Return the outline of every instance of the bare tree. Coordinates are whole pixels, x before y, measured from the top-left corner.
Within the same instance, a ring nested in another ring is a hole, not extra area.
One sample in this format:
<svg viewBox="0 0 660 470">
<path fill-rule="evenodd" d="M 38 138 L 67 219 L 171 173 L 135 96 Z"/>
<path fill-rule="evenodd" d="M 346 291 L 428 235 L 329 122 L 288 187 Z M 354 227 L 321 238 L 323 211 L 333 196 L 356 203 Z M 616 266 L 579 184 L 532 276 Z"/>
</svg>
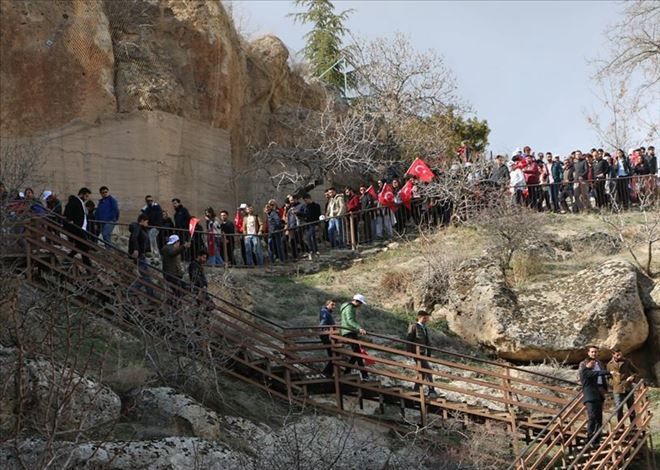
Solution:
<svg viewBox="0 0 660 470">
<path fill-rule="evenodd" d="M 391 37 L 377 38 L 371 41 L 356 39 L 350 49 L 350 62 L 355 66 L 356 94 L 353 104 L 364 111 L 382 119 L 386 123 L 387 137 L 394 145 L 402 158 L 419 155 L 447 152 L 443 146 L 450 131 L 446 121 L 436 118 L 450 111 L 454 112 L 467 108 L 458 98 L 455 77 L 440 55 L 435 50 L 419 51 L 413 47 L 408 36 L 398 32 Z"/>
<path fill-rule="evenodd" d="M 644 78 L 642 88 L 649 88 L 660 84 L 660 26 L 660 5 L 657 1 L 649 0 L 634 0 L 625 3 L 622 18 L 618 23 L 608 29 L 606 34 L 610 45 L 609 57 L 598 62 L 599 67 L 597 73 L 598 77 L 618 75 L 630 76 L 640 71 Z"/>
<path fill-rule="evenodd" d="M 600 216 L 602 221 L 627 250 L 637 267 L 650 277 L 654 277 L 653 266 L 653 253 L 654 245 L 660 241 L 660 209 L 657 205 L 657 190 L 651 179 L 646 180 L 642 179 L 635 184 L 637 197 L 639 202 L 640 220 L 635 226 L 638 230 L 632 230 L 629 218 L 633 213 L 623 212 L 616 201 L 612 201 L 613 210 L 609 212 L 602 212 Z M 643 255 L 637 254 L 637 249 L 641 245 L 643 249 Z"/>
<path fill-rule="evenodd" d="M 587 114 L 587 119 L 604 143 L 625 149 L 636 136 L 652 139 L 660 138 L 660 114 L 657 103 L 660 98 L 660 9 L 658 2 L 650 0 L 634 0 L 625 3 L 620 22 L 607 28 L 606 35 L 610 48 L 606 58 L 593 61 L 596 68 L 594 78 L 599 88 L 597 96 L 605 111 L 605 119 L 598 115 L 603 111 L 593 110 Z"/>
</svg>

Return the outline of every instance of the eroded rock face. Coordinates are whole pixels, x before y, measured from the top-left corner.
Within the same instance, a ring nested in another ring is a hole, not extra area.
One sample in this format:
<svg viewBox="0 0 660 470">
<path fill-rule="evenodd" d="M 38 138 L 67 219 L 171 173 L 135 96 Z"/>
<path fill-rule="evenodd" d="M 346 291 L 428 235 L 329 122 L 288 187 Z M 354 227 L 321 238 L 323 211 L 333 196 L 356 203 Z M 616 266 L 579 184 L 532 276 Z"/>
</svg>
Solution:
<svg viewBox="0 0 660 470">
<path fill-rule="evenodd" d="M 111 389 L 80 375 L 69 369 L 42 359 L 23 359 L 21 369 L 21 395 L 17 394 L 16 382 L 18 377 L 19 358 L 15 349 L 3 347 L 0 351 L 0 375 L 3 381 L 0 397 L 1 423 L 0 429 L 3 433 L 9 431 L 15 422 L 17 408 L 20 399 L 23 405 L 23 423 L 29 426 L 51 426 L 55 421 L 59 431 L 89 428 L 118 419 L 121 411 L 121 400 Z"/>
<path fill-rule="evenodd" d="M 146 388 L 136 394 L 132 415 L 144 423 L 152 425 L 179 423 L 183 433 L 209 440 L 217 440 L 220 436 L 220 423 L 217 413 L 206 408 L 198 402 L 186 395 L 178 393 L 174 389 L 167 387 Z"/>
<path fill-rule="evenodd" d="M 2 20 L 0 24 L 0 81 L 2 88 L 0 95 L 0 132 L 4 135 L 29 135 L 61 126 L 75 119 L 93 121 L 100 115 L 114 112 L 116 108 L 113 71 L 114 57 L 110 31 L 102 0 L 40 1 L 18 0 L 9 2 L 2 2 Z"/>
<path fill-rule="evenodd" d="M 621 347 L 625 353 L 639 348 L 648 337 L 649 329 L 637 286 L 637 272 L 631 264 L 623 261 L 610 261 L 542 286 L 532 286 L 517 291 L 509 288 L 496 264 L 483 259 L 464 263 L 452 283 L 449 314 L 447 318 L 451 329 L 470 342 L 491 348 L 504 358 L 522 361 L 536 361 L 551 358 L 573 362 L 581 359 L 587 346 L 593 344 L 606 348 Z"/>
</svg>

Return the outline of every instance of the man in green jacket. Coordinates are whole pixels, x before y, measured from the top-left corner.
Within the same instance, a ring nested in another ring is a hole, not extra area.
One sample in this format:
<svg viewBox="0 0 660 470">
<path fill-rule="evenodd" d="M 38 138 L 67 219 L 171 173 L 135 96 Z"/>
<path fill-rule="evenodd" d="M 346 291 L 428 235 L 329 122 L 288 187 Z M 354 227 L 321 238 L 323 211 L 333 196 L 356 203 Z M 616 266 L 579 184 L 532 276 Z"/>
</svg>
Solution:
<svg viewBox="0 0 660 470">
<path fill-rule="evenodd" d="M 343 304 L 340 309 L 341 316 L 342 336 L 352 339 L 357 340 L 359 335 L 365 335 L 366 331 L 357 323 L 356 317 L 358 308 L 366 304 L 366 300 L 364 296 L 360 294 L 355 294 L 351 301 Z M 362 357 L 352 356 L 349 362 L 351 364 L 357 363 L 362 370 L 365 366 Z M 360 355 L 360 345 L 356 343 L 350 343 L 353 352 Z M 368 372 L 360 370 L 361 377 L 364 381 L 369 378 Z M 349 374 L 352 369 L 348 366 L 344 373 Z"/>
</svg>

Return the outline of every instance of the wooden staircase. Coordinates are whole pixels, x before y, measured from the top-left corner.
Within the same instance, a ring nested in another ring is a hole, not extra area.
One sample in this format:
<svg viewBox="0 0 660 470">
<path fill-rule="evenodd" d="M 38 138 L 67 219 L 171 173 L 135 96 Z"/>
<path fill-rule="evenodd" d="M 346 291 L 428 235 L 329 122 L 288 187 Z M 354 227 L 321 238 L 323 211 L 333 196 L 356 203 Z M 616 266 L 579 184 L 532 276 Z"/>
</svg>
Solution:
<svg viewBox="0 0 660 470">
<path fill-rule="evenodd" d="M 357 340 L 342 336 L 340 330 L 315 327 L 287 328 L 217 296 L 199 301 L 206 293 L 169 285 L 157 269 L 150 270 L 151 282 L 138 278 L 135 261 L 116 249 L 100 247 L 95 240 L 83 240 L 63 231 L 59 224 L 46 218 L 28 218 L 17 222 L 12 230 L 11 255 L 2 259 L 16 266 L 19 262 L 27 283 L 46 292 L 55 286 L 66 291 L 70 300 L 83 308 L 92 308 L 107 320 L 126 330 L 171 338 L 177 354 L 191 354 L 218 370 L 292 403 L 315 406 L 342 414 L 354 414 L 395 427 L 430 426 L 434 421 L 452 418 L 479 423 L 499 424 L 528 444 L 512 465 L 511 469 L 564 468 L 576 469 L 599 468 L 605 469 L 624 468 L 647 446 L 650 414 L 645 386 L 638 385 L 635 390 L 639 407 L 634 426 L 622 426 L 609 422 L 606 436 L 598 447 L 585 443 L 585 411 L 574 384 L 504 364 L 432 347 L 432 357 L 421 355 L 418 346 L 403 340 L 379 334 L 370 334 Z M 374 360 L 374 365 L 352 368 L 369 374 L 373 380 L 365 381 L 357 374 L 342 374 L 351 357 Z M 79 253 L 76 243 L 85 246 L 92 266 L 85 266 L 81 259 L 69 255 Z M 432 385 L 439 394 L 435 398 L 412 390 L 415 383 L 421 390 Z M 400 411 L 398 419 L 385 418 L 386 406 L 396 406 Z M 330 360 L 334 371 L 333 377 L 324 377 L 320 372 Z M 372 402 L 382 414 L 365 411 L 365 402 Z M 360 344 L 369 354 L 352 352 L 351 344 Z M 330 347 L 321 343 L 319 333 L 329 334 Z M 419 359 L 426 359 L 434 369 L 422 369 Z M 422 379 L 428 372 L 434 377 L 432 383 Z"/>
</svg>

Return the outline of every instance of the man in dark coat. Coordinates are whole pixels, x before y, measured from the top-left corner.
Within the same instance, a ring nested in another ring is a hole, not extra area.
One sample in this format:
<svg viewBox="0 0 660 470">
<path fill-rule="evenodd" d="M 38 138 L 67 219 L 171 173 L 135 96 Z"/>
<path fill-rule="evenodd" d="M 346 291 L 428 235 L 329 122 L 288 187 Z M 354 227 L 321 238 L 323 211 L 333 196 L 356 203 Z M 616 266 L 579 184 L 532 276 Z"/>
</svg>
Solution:
<svg viewBox="0 0 660 470">
<path fill-rule="evenodd" d="M 601 389 L 598 384 L 598 379 L 604 378 L 610 374 L 607 370 L 593 370 L 597 361 L 591 360 L 587 360 L 580 372 L 580 378 L 582 383 L 583 395 L 583 401 L 587 409 L 588 418 L 587 433 L 588 442 L 596 434 L 594 445 L 597 444 L 600 438 L 600 429 L 602 426 L 602 420 L 604 396 L 601 393 Z"/>
<path fill-rule="evenodd" d="M 333 299 L 329 299 L 321 309 L 319 315 L 319 326 L 324 327 L 328 327 L 329 329 L 335 325 L 335 321 L 332 314 L 336 303 Z M 331 341 L 327 333 L 325 334 L 320 334 L 319 337 L 324 345 L 328 346 L 326 350 L 329 357 L 332 357 L 332 352 L 329 346 L 331 345 Z M 326 365 L 322 373 L 327 377 L 333 376 L 333 364 L 330 360 Z"/>
<path fill-rule="evenodd" d="M 602 362 L 598 360 L 599 350 L 595 345 L 588 348 L 588 358 L 581 362 L 579 366 L 579 380 L 583 390 L 583 401 L 587 409 L 588 418 L 587 435 L 588 441 L 595 435 L 602 425 L 603 404 L 607 390 L 607 378 L 610 374 L 605 367 Z M 600 432 L 595 442 L 597 443 L 600 437 Z"/>
<path fill-rule="evenodd" d="M 149 270 L 150 266 L 146 258 L 146 254 L 150 248 L 150 243 L 148 231 L 148 224 L 149 218 L 146 214 L 142 213 L 138 217 L 136 222 L 132 223 L 129 227 L 130 235 L 128 249 L 130 256 L 136 260 L 138 267 L 139 275 L 142 280 L 137 280 L 129 287 L 129 293 L 133 292 L 138 289 L 144 287 L 148 295 L 153 296 L 153 288 L 149 285 L 141 281 L 151 284 L 154 283 L 149 275 Z"/>
<path fill-rule="evenodd" d="M 73 237 L 72 241 L 76 248 L 69 253 L 69 257 L 74 257 L 80 251 L 83 262 L 86 266 L 91 266 L 91 261 L 86 255 L 90 247 L 85 242 L 88 238 L 88 228 L 87 211 L 84 203 L 89 199 L 91 192 L 88 188 L 84 187 L 79 190 L 78 196 L 70 195 L 63 215 L 66 221 L 64 227 Z"/>
<path fill-rule="evenodd" d="M 427 311 L 421 310 L 417 314 L 417 322 L 409 327 L 406 340 L 411 343 L 415 343 L 421 346 L 415 346 L 415 344 L 408 344 L 408 352 L 430 357 L 431 355 L 428 346 L 430 346 L 430 340 L 427 326 L 430 316 Z M 432 369 L 431 365 L 428 360 L 416 358 L 415 360 L 418 366 L 424 369 Z M 421 372 L 422 380 L 433 383 L 433 375 L 429 372 Z M 431 384 L 428 389 L 428 395 L 431 399 L 437 397 L 434 387 Z M 414 391 L 418 392 L 420 387 L 417 382 L 414 387 Z"/>
</svg>

